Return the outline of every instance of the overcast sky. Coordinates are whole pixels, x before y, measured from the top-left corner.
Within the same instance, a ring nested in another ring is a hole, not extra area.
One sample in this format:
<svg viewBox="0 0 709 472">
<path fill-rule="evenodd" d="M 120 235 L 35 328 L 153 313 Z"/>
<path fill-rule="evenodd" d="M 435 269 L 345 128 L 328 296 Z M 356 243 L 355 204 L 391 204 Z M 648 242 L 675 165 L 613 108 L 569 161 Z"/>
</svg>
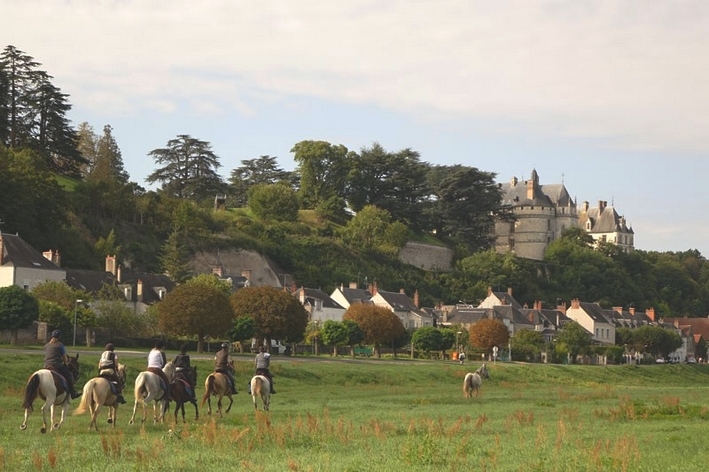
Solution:
<svg viewBox="0 0 709 472">
<path fill-rule="evenodd" d="M 11 44 L 35 58 L 70 98 L 72 123 L 89 122 L 99 134 L 106 123 L 112 126 L 131 179 L 142 185 L 156 165 L 146 154 L 182 133 L 210 142 L 221 161 L 225 178 L 243 160 L 265 155 L 277 156 L 283 169 L 295 167 L 290 150 L 301 139 L 324 140 L 358 150 L 376 141 L 392 152 L 409 146 L 431 164 L 463 164 L 496 173 L 501 182 L 515 176 L 526 180 L 535 168 L 542 184 L 563 182 L 578 202 L 606 200 L 634 227 L 636 248 L 661 251 L 697 249 L 709 257 L 709 224 L 704 213 L 709 191 L 702 181 L 709 173 L 709 1 L 513 1 L 373 0 L 335 1 L 0 0 L 0 47 Z"/>
</svg>

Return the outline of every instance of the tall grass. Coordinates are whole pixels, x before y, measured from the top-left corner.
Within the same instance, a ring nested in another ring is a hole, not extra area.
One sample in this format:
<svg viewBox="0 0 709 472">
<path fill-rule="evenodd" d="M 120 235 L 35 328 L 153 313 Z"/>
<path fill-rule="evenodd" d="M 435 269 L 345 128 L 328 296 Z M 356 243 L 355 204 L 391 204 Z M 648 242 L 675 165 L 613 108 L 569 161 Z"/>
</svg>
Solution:
<svg viewBox="0 0 709 472">
<path fill-rule="evenodd" d="M 145 364 L 144 358 L 125 358 L 128 368 L 127 405 L 120 406 L 116 431 L 105 424 L 106 410 L 101 416 L 99 433 L 88 431 L 89 415 L 70 416 L 60 430 L 43 435 L 39 433 L 41 403 L 36 403 L 27 431 L 18 430 L 23 417 L 20 394 L 28 375 L 42 364 L 40 355 L 0 355 L 0 470 L 182 470 L 223 468 L 260 471 L 280 470 L 309 471 L 449 470 L 526 471 L 671 470 L 704 465 L 704 438 L 708 420 L 709 367 L 701 365 L 623 366 L 606 367 L 499 364 L 489 365 L 491 378 L 483 383 L 480 398 L 463 399 L 462 376 L 478 366 L 474 363 L 463 366 L 447 362 L 305 361 L 294 358 L 278 358 L 272 363 L 279 393 L 272 398 L 271 412 L 255 412 L 244 387 L 254 368 L 250 358 L 241 358 L 237 365 L 240 391 L 231 412 L 221 419 L 207 416 L 205 408 L 197 422 L 190 407 L 187 424 L 175 423 L 171 410 L 166 424 L 127 425 L 132 409 L 132 381 Z M 203 391 L 203 380 L 211 369 L 210 361 L 196 361 L 199 371 L 198 394 Z M 96 359 L 84 358 L 81 385 L 94 373 Z"/>
</svg>

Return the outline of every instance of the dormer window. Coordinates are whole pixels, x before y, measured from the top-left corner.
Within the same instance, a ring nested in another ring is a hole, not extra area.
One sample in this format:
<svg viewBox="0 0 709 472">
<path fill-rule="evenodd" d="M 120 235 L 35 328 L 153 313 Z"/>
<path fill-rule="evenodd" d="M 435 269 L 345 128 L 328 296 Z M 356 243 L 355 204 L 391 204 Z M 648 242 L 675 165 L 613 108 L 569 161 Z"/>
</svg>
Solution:
<svg viewBox="0 0 709 472">
<path fill-rule="evenodd" d="M 124 294 L 125 298 L 127 301 L 131 301 L 132 299 L 132 287 L 128 286 L 127 286 L 125 287 L 124 288 Z"/>
</svg>

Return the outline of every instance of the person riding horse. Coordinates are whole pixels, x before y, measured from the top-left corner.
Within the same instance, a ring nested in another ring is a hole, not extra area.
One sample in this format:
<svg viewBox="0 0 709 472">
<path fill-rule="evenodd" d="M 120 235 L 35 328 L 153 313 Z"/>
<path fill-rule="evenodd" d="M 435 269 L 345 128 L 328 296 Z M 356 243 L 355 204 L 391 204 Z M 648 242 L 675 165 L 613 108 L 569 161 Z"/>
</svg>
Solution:
<svg viewBox="0 0 709 472">
<path fill-rule="evenodd" d="M 225 342 L 221 344 L 222 349 L 215 354 L 215 367 L 214 372 L 224 374 L 231 384 L 231 394 L 237 394 L 235 379 L 234 379 L 232 366 L 233 362 L 230 357 L 229 352 L 229 344 Z"/>
<path fill-rule="evenodd" d="M 270 355 L 266 350 L 265 346 L 260 346 L 259 351 L 255 359 L 256 375 L 262 375 L 267 377 L 270 383 L 270 393 L 274 394 L 276 393 L 274 388 L 273 377 L 269 369 L 270 365 Z"/>
<path fill-rule="evenodd" d="M 163 351 L 164 343 L 162 340 L 156 340 L 154 347 L 149 353 L 148 358 L 148 364 L 147 371 L 152 373 L 158 375 L 165 385 L 165 395 L 164 397 L 168 402 L 170 397 L 169 391 L 170 381 L 162 369 L 166 364 L 166 357 Z"/>
<path fill-rule="evenodd" d="M 111 382 L 115 385 L 117 395 L 117 402 L 121 404 L 127 403 L 122 394 L 119 376 L 117 371 L 118 367 L 118 358 L 114 351 L 114 346 L 112 343 L 108 343 L 105 347 L 105 351 L 101 355 L 98 366 L 99 373 L 99 377 L 103 377 Z"/>
<path fill-rule="evenodd" d="M 173 362 L 176 372 L 176 378 L 183 380 L 189 385 L 192 395 L 192 400 L 196 401 L 195 390 L 195 386 L 192 381 L 192 376 L 191 374 L 192 370 L 190 357 L 187 353 L 187 344 L 181 346 L 179 354 L 174 358 Z"/>
<path fill-rule="evenodd" d="M 78 398 L 81 394 L 75 390 L 73 377 L 67 366 L 68 358 L 65 347 L 60 340 L 62 333 L 58 330 L 54 330 L 49 341 L 44 347 L 45 356 L 44 363 L 44 368 L 55 371 L 65 378 L 67 385 L 67 389 L 72 399 Z"/>
</svg>

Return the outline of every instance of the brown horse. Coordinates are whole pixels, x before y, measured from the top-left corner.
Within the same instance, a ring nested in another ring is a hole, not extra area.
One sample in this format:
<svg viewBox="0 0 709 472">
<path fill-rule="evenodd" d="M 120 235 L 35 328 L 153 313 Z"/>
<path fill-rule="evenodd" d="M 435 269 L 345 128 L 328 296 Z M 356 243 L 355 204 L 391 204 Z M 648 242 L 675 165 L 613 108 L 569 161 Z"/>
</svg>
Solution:
<svg viewBox="0 0 709 472">
<path fill-rule="evenodd" d="M 47 429 L 46 412 L 50 409 L 50 420 L 52 430 L 57 429 L 62 425 L 69 407 L 71 397 L 60 379 L 61 376 L 56 372 L 46 369 L 40 369 L 31 375 L 28 380 L 25 390 L 23 403 L 23 407 L 25 411 L 24 420 L 20 427 L 24 431 L 27 427 L 27 421 L 30 413 L 33 409 L 33 403 L 38 397 L 46 401 L 42 408 L 43 425 L 41 429 L 41 433 L 46 433 Z M 74 382 L 78 381 L 79 373 L 78 352 L 75 357 L 68 357 L 68 362 L 67 367 L 73 378 Z M 58 423 L 54 423 L 55 406 L 61 406 L 61 417 Z"/>
<path fill-rule="evenodd" d="M 170 392 L 171 398 L 175 403 L 175 420 L 177 423 L 178 413 L 180 410 L 182 414 L 183 423 L 185 423 L 185 409 L 184 405 L 188 402 L 193 404 L 195 408 L 195 420 L 199 419 L 198 406 L 195 392 L 193 391 L 194 397 L 188 393 L 188 381 L 192 386 L 193 390 L 196 382 L 197 372 L 196 367 L 192 366 L 186 373 L 178 372 L 175 379 L 170 385 Z"/>
<path fill-rule="evenodd" d="M 208 414 L 212 414 L 211 401 L 210 399 L 212 395 L 217 396 L 217 413 L 222 417 L 222 400 L 224 396 L 227 396 L 230 402 L 225 412 L 227 414 L 230 410 L 233 402 L 230 385 L 226 375 L 218 372 L 210 374 L 205 381 L 205 391 L 201 403 L 203 407 L 206 401 L 208 405 Z M 233 362 L 230 362 L 229 368 L 234 372 Z"/>
<path fill-rule="evenodd" d="M 118 398 L 111 388 L 111 382 L 107 378 L 99 376 L 90 380 L 84 385 L 82 397 L 79 407 L 73 413 L 74 415 L 83 414 L 87 409 L 92 417 L 88 428 L 98 431 L 97 420 L 101 406 L 108 406 L 108 418 L 107 422 L 115 429 L 116 423 L 116 415 L 118 404 Z M 126 369 L 124 364 L 118 364 L 116 371 L 119 381 L 120 388 L 123 389 L 125 385 L 126 375 Z"/>
</svg>

